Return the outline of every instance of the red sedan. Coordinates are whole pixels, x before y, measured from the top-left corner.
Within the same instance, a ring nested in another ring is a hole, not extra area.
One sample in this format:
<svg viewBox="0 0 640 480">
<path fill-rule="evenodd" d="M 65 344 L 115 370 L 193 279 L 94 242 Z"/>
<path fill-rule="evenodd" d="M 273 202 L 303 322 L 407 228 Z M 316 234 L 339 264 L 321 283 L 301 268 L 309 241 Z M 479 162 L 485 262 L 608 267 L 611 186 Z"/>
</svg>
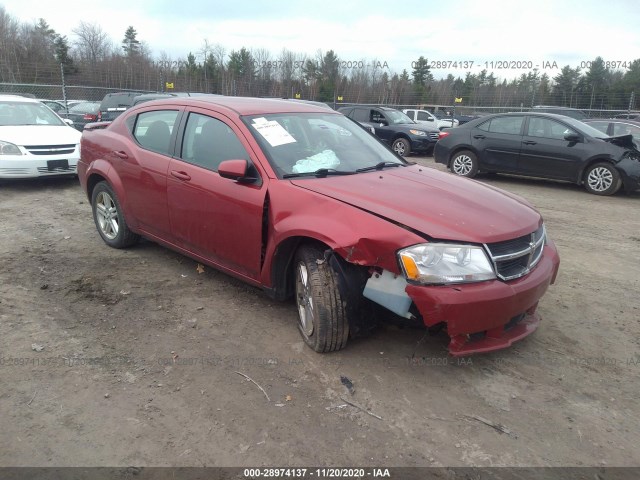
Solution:
<svg viewBox="0 0 640 480">
<path fill-rule="evenodd" d="M 305 103 L 282 100 L 212 96 L 155 100 L 130 109 L 107 126 L 90 124 L 82 135 L 79 179 L 90 200 L 98 233 L 109 246 L 120 248 L 131 246 L 142 236 L 244 280 L 280 300 L 295 297 L 301 334 L 308 346 L 321 353 L 344 348 L 349 337 L 368 329 L 380 310 L 433 329 L 445 328 L 451 339 L 449 353 L 459 355 L 496 350 L 530 334 L 538 325 L 537 304 L 558 273 L 559 257 L 538 212 L 523 199 L 479 183 L 409 163 L 385 147 L 359 125 L 333 110 Z"/>
</svg>

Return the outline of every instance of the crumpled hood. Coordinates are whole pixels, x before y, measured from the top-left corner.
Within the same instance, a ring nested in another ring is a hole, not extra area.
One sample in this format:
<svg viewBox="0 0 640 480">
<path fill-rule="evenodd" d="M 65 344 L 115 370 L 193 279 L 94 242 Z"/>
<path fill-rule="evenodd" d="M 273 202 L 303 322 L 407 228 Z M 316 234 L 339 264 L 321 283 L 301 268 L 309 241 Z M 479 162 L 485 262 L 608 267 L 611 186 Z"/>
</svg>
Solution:
<svg viewBox="0 0 640 480">
<path fill-rule="evenodd" d="M 538 228 L 542 218 L 538 212 L 523 199 L 495 188 L 486 186 L 478 182 L 418 165 L 413 165 L 347 176 L 332 176 L 325 178 L 294 179 L 290 182 L 295 185 L 338 200 L 418 231 L 434 239 L 480 243 L 490 243 L 514 238 L 530 233 Z"/>
<path fill-rule="evenodd" d="M 49 145 L 80 144 L 81 133 L 77 130 L 70 126 L 36 125 L 24 125 L 22 126 L 0 126 L 0 140 L 6 141 L 20 146 L 29 145 Z"/>
</svg>

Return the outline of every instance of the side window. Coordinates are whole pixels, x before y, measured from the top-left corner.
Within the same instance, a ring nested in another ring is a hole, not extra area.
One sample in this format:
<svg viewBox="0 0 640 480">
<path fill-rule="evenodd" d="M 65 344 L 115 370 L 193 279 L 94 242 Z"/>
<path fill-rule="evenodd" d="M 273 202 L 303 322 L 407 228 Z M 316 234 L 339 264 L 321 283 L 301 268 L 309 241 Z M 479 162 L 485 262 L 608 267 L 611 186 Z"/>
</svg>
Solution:
<svg viewBox="0 0 640 480">
<path fill-rule="evenodd" d="M 568 133 L 578 133 L 561 123 L 551 119 L 536 117 L 531 117 L 529 121 L 528 134 L 530 136 L 554 139 L 560 140 L 564 140 L 564 136 Z"/>
<path fill-rule="evenodd" d="M 352 113 L 350 117 L 357 121 L 362 122 L 368 122 L 369 120 L 368 116 L 368 111 L 364 109 L 360 108 L 354 108 Z"/>
<path fill-rule="evenodd" d="M 223 160 L 244 159 L 250 162 L 250 157 L 233 130 L 220 120 L 207 116 L 195 113 L 190 113 L 186 125 L 180 158 L 188 162 L 216 172 L 219 165 Z"/>
<path fill-rule="evenodd" d="M 387 123 L 386 119 L 382 113 L 376 110 L 370 110 L 370 121 L 374 123 Z"/>
<path fill-rule="evenodd" d="M 424 111 L 418 111 L 417 114 L 417 120 L 428 121 L 432 121 L 431 117 Z"/>
<path fill-rule="evenodd" d="M 491 121 L 488 121 L 476 126 L 477 129 L 488 132 L 490 127 Z"/>
<path fill-rule="evenodd" d="M 594 128 L 595 128 L 603 133 L 608 135 L 607 131 L 608 131 L 609 122 L 603 121 L 597 121 L 595 122 L 589 122 L 588 124 Z M 615 131 L 615 123 L 614 125 L 614 133 Z"/>
<path fill-rule="evenodd" d="M 522 125 L 524 120 L 524 116 L 508 116 L 506 117 L 497 117 L 490 120 L 488 130 L 489 132 L 498 133 L 520 135 Z"/>
<path fill-rule="evenodd" d="M 137 141 L 143 148 L 167 155 L 170 155 L 169 149 L 171 136 L 178 113 L 178 111 L 166 110 L 159 110 L 141 113 L 137 117 L 133 131 L 133 135 Z"/>
</svg>

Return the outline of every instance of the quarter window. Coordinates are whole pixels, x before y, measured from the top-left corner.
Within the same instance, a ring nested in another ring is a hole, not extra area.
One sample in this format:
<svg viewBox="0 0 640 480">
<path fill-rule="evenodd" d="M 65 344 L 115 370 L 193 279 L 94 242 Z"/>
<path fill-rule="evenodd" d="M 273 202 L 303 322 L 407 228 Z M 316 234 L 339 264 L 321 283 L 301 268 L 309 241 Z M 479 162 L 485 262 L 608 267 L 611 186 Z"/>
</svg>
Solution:
<svg viewBox="0 0 640 480">
<path fill-rule="evenodd" d="M 141 113 L 137 118 L 133 133 L 136 140 L 143 148 L 157 152 L 166 155 L 170 155 L 170 140 L 178 113 L 178 111 L 170 110 L 160 110 Z"/>
<path fill-rule="evenodd" d="M 208 116 L 190 112 L 187 122 L 182 147 L 181 158 L 188 162 L 213 171 L 217 171 L 219 164 L 225 160 L 240 159 L 250 160 L 248 153 L 233 130 L 222 121 Z"/>
</svg>

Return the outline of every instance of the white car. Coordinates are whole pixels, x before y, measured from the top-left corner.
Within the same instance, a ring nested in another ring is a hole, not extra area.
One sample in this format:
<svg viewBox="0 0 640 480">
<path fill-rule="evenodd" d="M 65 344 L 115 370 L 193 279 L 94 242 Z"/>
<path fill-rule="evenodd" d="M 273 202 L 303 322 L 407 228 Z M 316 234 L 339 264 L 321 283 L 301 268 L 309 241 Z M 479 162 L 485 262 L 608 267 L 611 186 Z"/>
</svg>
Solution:
<svg viewBox="0 0 640 480">
<path fill-rule="evenodd" d="M 430 112 L 426 110 L 414 109 L 405 109 L 401 111 L 404 113 L 417 123 L 422 123 L 431 125 L 438 129 L 457 127 L 459 125 L 459 121 L 455 119 L 439 119 Z"/>
<path fill-rule="evenodd" d="M 80 154 L 80 143 L 81 133 L 65 122 L 48 107 L 36 100 L 14 95 L 0 95 L 0 179 L 17 178 L 29 178 L 62 175 L 75 175 Z"/>
</svg>

